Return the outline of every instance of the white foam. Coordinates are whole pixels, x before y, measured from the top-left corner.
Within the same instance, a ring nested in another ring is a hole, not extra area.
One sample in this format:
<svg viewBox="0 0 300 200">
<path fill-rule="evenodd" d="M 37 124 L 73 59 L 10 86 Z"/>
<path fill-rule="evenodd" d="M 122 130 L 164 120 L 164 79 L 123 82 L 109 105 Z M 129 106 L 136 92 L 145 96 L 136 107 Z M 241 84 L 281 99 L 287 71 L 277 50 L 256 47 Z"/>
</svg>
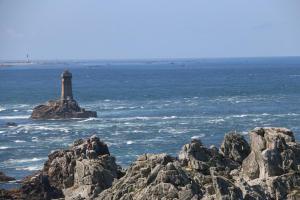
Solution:
<svg viewBox="0 0 300 200">
<path fill-rule="evenodd" d="M 29 115 L 18 115 L 14 116 L 0 116 L 0 119 L 4 120 L 7 119 L 27 119 L 31 116 Z"/>
<path fill-rule="evenodd" d="M 77 122 L 81 123 L 84 122 L 97 120 L 97 118 L 90 118 L 83 120 Z"/>
<path fill-rule="evenodd" d="M 13 142 L 18 143 L 23 143 L 27 141 L 22 140 L 16 140 Z"/>
<path fill-rule="evenodd" d="M 17 112 L 20 110 L 15 109 L 12 111 Z"/>
<path fill-rule="evenodd" d="M 33 158 L 17 159 L 10 159 L 6 161 L 3 162 L 6 163 L 27 163 L 40 161 L 48 159 L 44 157 L 38 158 L 35 157 Z"/>
<path fill-rule="evenodd" d="M 199 139 L 205 137 L 205 134 L 201 134 L 193 136 L 192 135 L 191 139 Z"/>
<path fill-rule="evenodd" d="M 119 107 L 112 108 L 115 110 L 122 110 L 127 108 L 123 106 L 119 106 Z"/>
<path fill-rule="evenodd" d="M 1 106 L 0 106 L 0 112 L 3 111 L 7 110 L 3 107 Z"/>
<path fill-rule="evenodd" d="M 9 148 L 10 147 L 4 146 L 0 146 L 0 150 L 4 150 Z"/>
<path fill-rule="evenodd" d="M 36 166 L 21 167 L 17 167 L 16 170 L 23 170 L 32 171 L 36 171 L 42 169 L 42 166 L 38 165 L 34 165 Z"/>
<path fill-rule="evenodd" d="M 219 119 L 215 119 L 206 121 L 209 123 L 218 123 L 226 121 L 225 120 L 221 118 Z"/>
<path fill-rule="evenodd" d="M 176 116 L 166 116 L 161 119 L 174 119 L 178 117 Z"/>
<path fill-rule="evenodd" d="M 242 133 L 243 135 L 247 135 L 249 133 L 247 131 L 243 131 Z"/>
<path fill-rule="evenodd" d="M 130 145 L 134 143 L 133 141 L 129 140 L 125 143 L 129 145 Z"/>
</svg>

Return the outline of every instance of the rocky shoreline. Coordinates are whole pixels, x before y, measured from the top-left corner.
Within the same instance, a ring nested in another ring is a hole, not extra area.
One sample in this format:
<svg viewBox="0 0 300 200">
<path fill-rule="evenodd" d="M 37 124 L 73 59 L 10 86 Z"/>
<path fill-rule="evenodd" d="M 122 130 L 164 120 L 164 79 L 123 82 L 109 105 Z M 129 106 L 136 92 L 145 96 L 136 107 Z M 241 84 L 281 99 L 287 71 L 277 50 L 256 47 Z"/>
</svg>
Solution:
<svg viewBox="0 0 300 200">
<path fill-rule="evenodd" d="M 33 200 L 50 199 L 82 200 L 84 199 L 111 200 L 124 199 L 122 200 L 179 199 L 207 200 L 252 199 L 260 200 L 269 199 L 286 199 L 293 200 L 300 199 L 300 143 L 296 142 L 292 131 L 285 128 L 256 128 L 249 132 L 250 144 L 246 141 L 242 135 L 235 133 L 226 134 L 220 148 L 212 146 L 208 148 L 203 145 L 200 140 L 194 140 L 183 146 L 177 157 L 164 154 L 143 154 L 125 170 L 116 164 L 115 158 L 110 154 L 106 144 L 95 136 L 85 140 L 80 139 L 74 142 L 73 146 L 66 150 L 59 150 L 50 154 L 42 170 L 31 176 L 24 179 L 20 189 L 12 191 L 0 190 L 0 199 L 29 199 Z"/>
</svg>

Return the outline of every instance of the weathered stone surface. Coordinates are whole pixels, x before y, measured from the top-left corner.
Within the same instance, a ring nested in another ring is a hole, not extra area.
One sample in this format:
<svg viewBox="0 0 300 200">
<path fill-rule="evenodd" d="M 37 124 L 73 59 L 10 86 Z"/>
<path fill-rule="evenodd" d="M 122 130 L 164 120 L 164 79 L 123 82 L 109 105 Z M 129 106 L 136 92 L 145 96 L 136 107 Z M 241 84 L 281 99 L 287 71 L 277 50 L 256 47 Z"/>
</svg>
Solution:
<svg viewBox="0 0 300 200">
<path fill-rule="evenodd" d="M 221 154 L 220 154 L 218 149 L 214 147 L 210 149 L 206 148 L 199 140 L 192 140 L 190 144 L 187 144 L 182 147 L 182 149 L 179 154 L 179 159 L 183 166 L 185 166 L 191 169 L 196 170 L 204 174 L 210 174 L 209 169 L 211 167 L 215 167 L 223 169 L 227 168 L 232 170 L 238 167 L 239 163 L 235 162 L 235 161 L 225 157 Z"/>
<path fill-rule="evenodd" d="M 250 147 L 249 145 L 242 135 L 235 133 L 228 133 L 230 134 L 226 134 L 223 141 L 220 149 L 222 154 L 226 157 L 227 157 L 233 160 L 241 163 L 250 153 Z"/>
<path fill-rule="evenodd" d="M 32 113 L 31 116 L 32 119 L 57 119 L 76 118 L 84 118 L 97 117 L 97 113 L 93 111 L 87 111 L 79 106 L 75 100 L 58 100 L 56 101 L 50 101 L 45 105 L 40 105 L 34 108 Z"/>
<path fill-rule="evenodd" d="M 243 198 L 242 191 L 229 180 L 226 178 L 222 176 L 217 175 L 217 173 L 214 168 L 211 168 L 210 171 L 212 179 L 214 190 L 216 194 L 216 198 L 219 200 L 242 200 Z"/>
<path fill-rule="evenodd" d="M 292 148 L 297 149 L 297 145 L 295 144 L 295 140 L 293 134 L 290 130 L 283 128 L 257 128 L 250 132 L 251 148 L 251 154 L 244 160 L 242 169 L 245 176 L 252 180 L 256 178 L 266 178 L 274 176 L 278 176 L 288 172 L 296 169 L 298 164 L 298 160 L 295 160 L 295 153 Z M 293 147 L 289 147 L 288 143 L 293 143 Z"/>
<path fill-rule="evenodd" d="M 300 144 L 295 141 L 293 134 L 290 130 L 282 128 L 257 128 L 250 132 L 251 146 L 251 153 L 244 159 L 246 153 L 245 148 L 240 148 L 238 144 L 247 148 L 247 142 L 240 136 L 236 135 L 226 136 L 220 150 L 215 147 L 207 148 L 198 140 L 194 140 L 190 143 L 183 146 L 177 158 L 164 154 L 146 154 L 141 156 L 126 170 L 125 175 L 116 164 L 114 157 L 110 156 L 107 146 L 93 135 L 88 142 L 84 140 L 77 140 L 71 148 L 67 150 L 56 151 L 51 154 L 42 171 L 25 179 L 22 187 L 18 192 L 19 197 L 12 197 L 12 193 L 4 191 L 2 196 L 14 199 L 30 199 L 37 200 L 41 199 L 62 198 L 69 200 L 95 199 L 100 200 L 146 200 L 150 199 L 205 200 L 228 200 L 235 199 L 258 200 L 279 200 L 284 199 L 295 200 L 300 198 Z"/>
<path fill-rule="evenodd" d="M 23 185 L 21 188 L 21 192 L 25 199 L 50 199 L 54 198 L 77 199 L 75 198 L 91 199 L 96 195 L 105 189 L 111 186 L 114 179 L 121 176 L 120 167 L 115 162 L 115 158 L 110 155 L 106 144 L 99 140 L 99 138 L 93 136 L 89 139 L 90 143 L 83 140 L 77 140 L 71 148 L 67 150 L 61 150 L 53 152 L 48 157 L 50 158 L 46 161 L 42 171 L 24 181 Z M 89 152 L 93 152 L 93 157 L 88 157 Z"/>
<path fill-rule="evenodd" d="M 15 180 L 15 178 L 11 177 L 10 177 L 6 175 L 2 172 L 0 170 L 0 182 L 6 182 Z"/>
<path fill-rule="evenodd" d="M 200 187 L 180 165 L 180 163 L 173 158 L 165 154 L 151 155 L 153 154 L 146 154 L 139 157 L 135 163 L 131 166 L 128 169 L 123 177 L 114 183 L 112 187 L 102 192 L 97 199 L 104 199 L 106 200 L 111 199 L 115 200 L 120 199 L 140 199 L 144 200 L 161 199 L 200 199 L 202 196 L 202 192 Z"/>
</svg>

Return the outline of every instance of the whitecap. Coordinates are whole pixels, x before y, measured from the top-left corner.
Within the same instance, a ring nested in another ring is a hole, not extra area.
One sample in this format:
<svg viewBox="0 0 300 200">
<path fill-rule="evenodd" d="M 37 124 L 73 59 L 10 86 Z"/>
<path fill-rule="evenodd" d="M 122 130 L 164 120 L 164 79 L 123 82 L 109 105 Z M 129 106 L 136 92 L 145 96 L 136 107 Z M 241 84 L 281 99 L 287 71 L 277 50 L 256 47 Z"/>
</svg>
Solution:
<svg viewBox="0 0 300 200">
<path fill-rule="evenodd" d="M 15 109 L 12 111 L 17 112 L 20 110 Z"/>
<path fill-rule="evenodd" d="M 27 141 L 22 140 L 16 140 L 13 142 L 18 143 L 23 143 Z"/>
<path fill-rule="evenodd" d="M 219 119 L 215 119 L 206 121 L 209 123 L 218 123 L 226 121 L 225 120 L 221 118 Z"/>
<path fill-rule="evenodd" d="M 120 110 L 125 109 L 127 108 L 123 106 L 119 106 L 119 107 L 112 108 L 115 110 Z"/>
<path fill-rule="evenodd" d="M 16 170 L 23 170 L 32 171 L 36 171 L 42 169 L 42 166 L 38 165 L 34 165 L 36 166 L 21 167 L 17 167 Z"/>
<path fill-rule="evenodd" d="M 242 131 L 242 135 L 247 135 L 249 133 L 246 131 Z"/>
<path fill-rule="evenodd" d="M 3 162 L 6 163 L 27 163 L 40 161 L 48 159 L 46 157 L 42 157 L 38 158 L 35 157 L 33 158 L 17 159 L 10 159 L 6 161 Z"/>
<path fill-rule="evenodd" d="M 0 150 L 4 150 L 9 148 L 10 147 L 4 146 L 0 146 Z"/>
<path fill-rule="evenodd" d="M 90 118 L 83 120 L 77 122 L 81 123 L 84 122 L 97 120 L 97 118 Z"/>
<path fill-rule="evenodd" d="M 7 119 L 27 119 L 31 116 L 29 115 L 18 115 L 14 116 L 0 116 L 0 119 L 4 120 Z"/>
<path fill-rule="evenodd" d="M 177 116 L 165 116 L 161 119 L 173 119 L 177 118 Z"/>
<path fill-rule="evenodd" d="M 199 139 L 205 137 L 205 134 L 201 134 L 193 136 L 192 135 L 191 139 Z"/>
<path fill-rule="evenodd" d="M 3 107 L 1 106 L 0 106 L 0 112 L 3 111 L 7 110 Z"/>
<path fill-rule="evenodd" d="M 133 141 L 129 140 L 125 143 L 128 145 L 130 145 L 134 143 Z"/>
</svg>

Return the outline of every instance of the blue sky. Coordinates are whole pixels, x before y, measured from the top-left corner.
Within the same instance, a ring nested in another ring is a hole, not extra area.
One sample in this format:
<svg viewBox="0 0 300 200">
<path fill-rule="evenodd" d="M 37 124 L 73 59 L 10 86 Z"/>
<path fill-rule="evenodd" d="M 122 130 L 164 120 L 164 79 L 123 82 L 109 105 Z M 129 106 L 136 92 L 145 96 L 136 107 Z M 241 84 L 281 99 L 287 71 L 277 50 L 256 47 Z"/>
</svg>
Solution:
<svg viewBox="0 0 300 200">
<path fill-rule="evenodd" d="M 0 0 L 0 59 L 24 59 L 28 52 L 33 59 L 121 59 L 164 58 L 200 58 L 223 57 L 300 56 L 300 0 L 294 0 L 168 0 L 56 0 L 29 0 L 25 1 L 11 0 Z"/>
</svg>

